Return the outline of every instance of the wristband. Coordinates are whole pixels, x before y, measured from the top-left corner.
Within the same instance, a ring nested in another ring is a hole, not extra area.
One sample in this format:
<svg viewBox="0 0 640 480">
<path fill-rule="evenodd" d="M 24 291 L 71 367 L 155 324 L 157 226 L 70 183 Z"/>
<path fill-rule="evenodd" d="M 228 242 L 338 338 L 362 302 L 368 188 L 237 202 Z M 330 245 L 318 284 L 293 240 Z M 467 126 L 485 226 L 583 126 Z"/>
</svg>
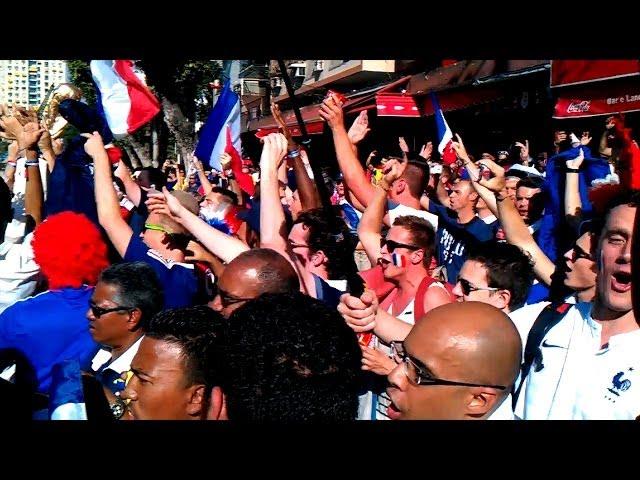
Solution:
<svg viewBox="0 0 640 480">
<path fill-rule="evenodd" d="M 572 168 L 566 167 L 565 170 L 566 173 L 579 173 L 580 170 L 576 168 Z"/>
<path fill-rule="evenodd" d="M 39 168 L 39 162 L 37 161 L 33 162 L 25 162 L 25 166 L 27 167 L 34 166 L 38 166 Z"/>
<path fill-rule="evenodd" d="M 294 149 L 296 150 L 293 150 L 288 153 L 288 157 L 291 159 L 293 159 L 300 156 L 300 150 L 298 149 Z"/>
<path fill-rule="evenodd" d="M 13 168 L 17 167 L 17 162 L 15 161 L 7 161 L 7 165 L 10 166 L 15 167 Z"/>
</svg>

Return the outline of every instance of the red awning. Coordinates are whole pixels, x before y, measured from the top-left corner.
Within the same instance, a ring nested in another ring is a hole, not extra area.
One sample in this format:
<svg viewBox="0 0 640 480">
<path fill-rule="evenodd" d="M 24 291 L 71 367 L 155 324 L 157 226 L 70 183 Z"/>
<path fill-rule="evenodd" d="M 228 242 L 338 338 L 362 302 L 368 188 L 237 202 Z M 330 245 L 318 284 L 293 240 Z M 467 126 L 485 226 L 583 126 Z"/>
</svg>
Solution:
<svg viewBox="0 0 640 480">
<path fill-rule="evenodd" d="M 640 60 L 553 60 L 551 63 L 551 87 L 559 87 L 582 84 L 611 79 L 640 75 Z"/>
<path fill-rule="evenodd" d="M 352 94 L 344 104 L 343 107 L 344 114 L 353 114 L 366 109 L 372 109 L 376 107 L 375 101 L 376 93 L 383 92 L 408 82 L 411 77 L 407 76 L 385 85 L 373 88 Z M 323 132 L 324 124 L 324 120 L 319 116 L 320 103 L 300 108 L 301 115 L 306 127 L 308 134 L 319 134 Z M 278 132 L 279 128 L 272 116 L 267 116 L 257 120 L 250 121 L 248 126 L 247 131 L 257 131 L 259 135 Z M 299 127 L 293 110 L 282 112 L 283 118 L 290 130 L 293 136 L 301 136 L 301 132 Z"/>
<path fill-rule="evenodd" d="M 640 82 L 638 78 L 624 78 L 586 85 L 562 91 L 556 103 L 554 114 L 554 118 L 579 118 L 640 110 Z"/>
</svg>

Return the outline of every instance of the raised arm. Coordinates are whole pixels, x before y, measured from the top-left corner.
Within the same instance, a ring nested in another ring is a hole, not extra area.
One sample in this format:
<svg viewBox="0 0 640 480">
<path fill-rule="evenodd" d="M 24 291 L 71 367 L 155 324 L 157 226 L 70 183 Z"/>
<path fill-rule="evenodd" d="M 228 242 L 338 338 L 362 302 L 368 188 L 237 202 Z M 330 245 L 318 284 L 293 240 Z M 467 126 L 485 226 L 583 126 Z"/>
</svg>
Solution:
<svg viewBox="0 0 640 480">
<path fill-rule="evenodd" d="M 130 171 L 124 162 L 121 159 L 116 169 L 114 175 L 121 180 L 124 186 L 126 195 L 133 203 L 137 208 L 140 204 L 141 198 L 141 189 L 139 185 L 134 181 L 131 175 Z"/>
<path fill-rule="evenodd" d="M 380 254 L 380 245 L 381 233 L 387 200 L 387 193 L 391 185 L 400 175 L 400 165 L 395 161 L 390 161 L 385 166 L 385 175 L 378 186 L 375 189 L 375 193 L 369 205 L 364 212 L 358 226 L 358 235 L 372 265 L 376 265 Z"/>
<path fill-rule="evenodd" d="M 120 207 L 112 179 L 110 162 L 101 137 L 97 131 L 92 134 L 81 134 L 87 138 L 84 148 L 86 153 L 93 158 L 94 166 L 94 181 L 95 197 L 99 222 L 106 232 L 110 240 L 119 254 L 124 257 L 130 241 L 133 231 L 122 217 L 120 211 Z"/>
<path fill-rule="evenodd" d="M 309 176 L 303 158 L 307 156 L 306 152 L 300 149 L 293 137 L 281 114 L 278 104 L 274 103 L 271 106 L 271 111 L 274 118 L 282 130 L 283 134 L 287 140 L 287 146 L 288 154 L 291 159 L 302 209 L 304 211 L 322 206 L 321 199 L 314 182 Z"/>
<path fill-rule="evenodd" d="M 260 160 L 261 179 L 260 184 L 260 247 L 265 248 L 271 248 L 288 258 L 287 249 L 287 237 L 285 217 L 283 207 L 279 197 L 278 170 L 283 160 L 287 150 L 287 141 L 284 135 L 277 133 L 263 137 L 263 148 Z"/>
<path fill-rule="evenodd" d="M 461 138 L 457 133 L 456 135 L 458 142 L 452 142 L 453 149 L 455 150 L 458 157 L 460 158 L 472 181 L 471 183 L 478 194 L 485 202 L 487 206 L 494 215 L 498 216 L 498 209 L 495 197 L 492 191 L 480 184 L 479 181 L 482 177 L 482 171 L 478 165 L 471 161 Z M 484 165 L 483 160 L 481 160 L 476 163 Z M 502 169 L 502 175 L 504 175 L 504 169 Z M 527 148 L 527 156 L 528 154 L 528 146 Z"/>
<path fill-rule="evenodd" d="M 356 154 L 353 149 L 344 125 L 343 113 L 341 104 L 336 101 L 333 96 L 324 100 L 320 110 L 320 116 L 326 120 L 332 132 L 335 150 L 340 170 L 342 171 L 346 185 L 351 191 L 362 205 L 368 206 L 375 192 L 375 187 L 368 181 L 364 170 L 358 159 Z"/>
<path fill-rule="evenodd" d="M 191 162 L 195 169 L 197 173 L 200 183 L 202 185 L 204 192 L 204 196 L 210 193 L 213 187 L 211 183 L 205 174 L 203 166 L 201 161 L 194 155 L 191 156 Z"/>
<path fill-rule="evenodd" d="M 247 245 L 237 238 L 226 234 L 214 228 L 182 206 L 178 200 L 164 187 L 162 192 L 149 193 L 147 203 L 150 212 L 155 212 L 167 214 L 170 213 L 192 234 L 202 243 L 207 250 L 222 260 L 227 263 L 234 259 L 239 254 L 249 249 Z"/>
<path fill-rule="evenodd" d="M 33 219 L 35 226 L 41 223 L 43 216 L 43 209 L 44 199 L 43 184 L 39 166 L 38 155 L 36 149 L 36 145 L 39 139 L 46 129 L 40 127 L 36 122 L 26 124 L 22 129 L 22 131 L 18 138 L 19 150 L 25 151 L 26 167 L 25 210 L 26 214 Z"/>
<path fill-rule="evenodd" d="M 498 217 L 505 234 L 507 242 L 519 247 L 530 255 L 534 266 L 534 271 L 539 280 L 547 285 L 551 285 L 551 277 L 555 270 L 555 265 L 544 253 L 537 244 L 524 221 L 520 216 L 514 204 L 506 195 L 504 173 L 504 169 L 491 160 L 484 159 L 483 162 L 494 176 L 489 179 L 481 178 L 478 183 L 493 192 L 498 206 Z"/>
<path fill-rule="evenodd" d="M 581 148 L 578 157 L 566 161 L 565 203 L 565 212 L 566 218 L 570 225 L 577 227 L 582 219 L 582 205 L 579 190 L 579 169 L 584 160 L 584 154 Z"/>
<path fill-rule="evenodd" d="M 56 155 L 52 144 L 52 140 L 49 131 L 45 128 L 37 144 L 41 152 L 43 157 L 47 163 L 48 171 L 51 172 L 53 171 L 55 165 Z"/>
</svg>

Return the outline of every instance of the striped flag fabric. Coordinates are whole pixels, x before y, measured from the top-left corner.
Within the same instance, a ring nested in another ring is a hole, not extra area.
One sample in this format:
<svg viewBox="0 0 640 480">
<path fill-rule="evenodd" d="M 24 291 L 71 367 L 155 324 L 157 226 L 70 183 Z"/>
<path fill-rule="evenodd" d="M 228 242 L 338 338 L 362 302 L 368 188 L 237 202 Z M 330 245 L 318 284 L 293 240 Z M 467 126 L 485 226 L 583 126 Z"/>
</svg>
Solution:
<svg viewBox="0 0 640 480">
<path fill-rule="evenodd" d="M 160 103 L 134 69 L 134 62 L 130 60 L 91 60 L 90 67 L 98 96 L 97 106 L 100 112 L 106 120 L 113 134 L 118 138 L 134 132 L 152 120 L 160 111 Z"/>
<path fill-rule="evenodd" d="M 456 161 L 456 154 L 452 147 L 453 135 L 451 130 L 444 116 L 435 93 L 431 92 L 431 98 L 434 109 L 438 139 L 438 150 L 441 156 L 443 164 L 448 166 Z"/>
</svg>

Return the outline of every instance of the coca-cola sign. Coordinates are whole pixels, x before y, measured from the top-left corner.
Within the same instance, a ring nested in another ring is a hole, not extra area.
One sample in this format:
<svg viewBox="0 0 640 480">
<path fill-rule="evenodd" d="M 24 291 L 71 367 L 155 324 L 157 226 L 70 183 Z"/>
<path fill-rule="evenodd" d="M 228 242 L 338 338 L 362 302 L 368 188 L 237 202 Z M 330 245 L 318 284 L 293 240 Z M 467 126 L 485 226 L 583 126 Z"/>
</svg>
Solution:
<svg viewBox="0 0 640 480">
<path fill-rule="evenodd" d="M 590 99 L 589 101 L 585 100 L 586 101 L 576 102 L 571 102 L 567 108 L 567 113 L 581 113 L 588 112 L 590 108 L 591 103 Z"/>
</svg>

